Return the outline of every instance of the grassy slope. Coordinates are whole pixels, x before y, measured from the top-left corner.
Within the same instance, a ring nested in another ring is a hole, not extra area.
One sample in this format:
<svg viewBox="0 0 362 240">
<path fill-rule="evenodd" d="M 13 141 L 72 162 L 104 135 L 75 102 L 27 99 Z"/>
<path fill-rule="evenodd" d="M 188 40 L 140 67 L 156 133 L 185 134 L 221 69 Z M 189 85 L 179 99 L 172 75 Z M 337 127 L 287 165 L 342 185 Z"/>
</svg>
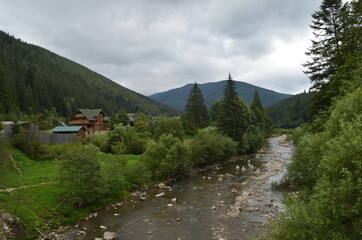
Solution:
<svg viewBox="0 0 362 240">
<path fill-rule="evenodd" d="M 0 208 L 19 217 L 22 223 L 27 230 L 29 236 L 32 237 L 34 227 L 41 229 L 45 229 L 49 227 L 67 223 L 71 223 L 86 216 L 92 211 L 105 205 L 115 201 L 115 199 L 105 199 L 96 206 L 92 208 L 84 208 L 76 211 L 72 211 L 69 216 L 65 216 L 64 212 L 59 213 L 60 199 L 60 190 L 56 184 L 46 184 L 44 185 L 34 186 L 15 190 L 11 192 L 0 192 Z M 16 150 L 12 150 L 12 155 L 18 166 L 24 174 L 22 175 L 16 169 L 2 167 L 0 170 L 0 189 L 4 189 L 37 184 L 44 182 L 56 182 L 59 172 L 59 165 L 57 161 L 50 161 L 36 162 L 28 158 L 23 154 Z M 107 167 L 107 160 L 113 156 L 109 154 L 101 153 L 99 159 L 102 171 Z M 126 155 L 127 160 L 139 157 L 140 156 Z"/>
</svg>

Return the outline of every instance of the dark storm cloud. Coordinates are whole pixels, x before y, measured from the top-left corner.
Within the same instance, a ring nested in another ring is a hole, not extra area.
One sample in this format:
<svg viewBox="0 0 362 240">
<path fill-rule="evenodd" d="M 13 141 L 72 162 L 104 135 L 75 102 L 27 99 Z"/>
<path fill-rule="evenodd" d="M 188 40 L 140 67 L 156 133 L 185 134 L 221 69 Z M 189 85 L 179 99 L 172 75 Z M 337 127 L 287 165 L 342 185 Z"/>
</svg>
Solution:
<svg viewBox="0 0 362 240">
<path fill-rule="evenodd" d="M 230 71 L 235 79 L 290 93 L 304 89 L 310 84 L 302 72 L 303 53 L 308 46 L 310 14 L 318 8 L 320 2 L 313 0 L 298 1 L 282 0 L 197 0 L 171 1 L 167 0 L 101 1 L 92 0 L 88 1 L 0 0 L 0 28 L 28 42 L 39 45 L 82 64 L 133 90 L 146 94 L 162 91 L 196 81 L 201 82 L 218 81 L 225 78 Z M 295 82 L 290 84 L 289 78 L 295 78 Z"/>
</svg>

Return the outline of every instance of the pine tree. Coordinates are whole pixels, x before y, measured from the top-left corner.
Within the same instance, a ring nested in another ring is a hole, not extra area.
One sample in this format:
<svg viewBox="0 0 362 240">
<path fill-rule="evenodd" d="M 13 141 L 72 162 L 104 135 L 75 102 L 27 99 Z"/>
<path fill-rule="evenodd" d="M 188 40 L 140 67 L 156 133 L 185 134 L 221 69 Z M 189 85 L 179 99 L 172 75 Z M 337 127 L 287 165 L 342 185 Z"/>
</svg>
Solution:
<svg viewBox="0 0 362 240">
<path fill-rule="evenodd" d="M 255 91 L 253 100 L 250 105 L 250 109 L 253 113 L 255 118 L 255 124 L 263 131 L 268 130 L 266 129 L 270 127 L 270 121 L 271 121 L 268 117 L 263 106 L 262 106 L 258 92 L 259 91 Z"/>
<path fill-rule="evenodd" d="M 316 40 L 312 40 L 312 46 L 305 54 L 311 57 L 311 61 L 307 61 L 303 66 L 307 68 L 305 72 L 309 77 L 312 83 L 311 90 L 318 92 L 315 97 L 312 109 L 312 115 L 316 114 L 320 110 L 325 110 L 330 106 L 334 93 L 331 89 L 328 83 L 333 75 L 337 72 L 338 67 L 343 64 L 343 55 L 341 51 L 341 46 L 344 41 L 343 34 L 344 29 L 343 22 L 347 12 L 347 6 L 342 4 L 342 0 L 323 0 L 319 10 L 312 14 L 312 18 L 313 18 L 311 27 Z"/>
<path fill-rule="evenodd" d="M 235 85 L 230 74 L 229 75 L 224 91 L 223 101 L 220 107 L 220 112 L 217 126 L 218 126 L 220 132 L 226 135 L 234 140 L 234 141 L 241 142 L 244 134 L 250 122 L 250 118 L 248 109 L 246 105 L 238 96 L 235 87 Z"/>
<path fill-rule="evenodd" d="M 205 104 L 204 101 L 202 93 L 197 84 L 196 81 L 193 87 L 190 92 L 187 103 L 186 102 L 184 118 L 186 122 L 186 129 L 192 133 L 195 133 L 197 129 L 206 128 L 209 124 L 209 118 L 207 109 Z"/>
</svg>

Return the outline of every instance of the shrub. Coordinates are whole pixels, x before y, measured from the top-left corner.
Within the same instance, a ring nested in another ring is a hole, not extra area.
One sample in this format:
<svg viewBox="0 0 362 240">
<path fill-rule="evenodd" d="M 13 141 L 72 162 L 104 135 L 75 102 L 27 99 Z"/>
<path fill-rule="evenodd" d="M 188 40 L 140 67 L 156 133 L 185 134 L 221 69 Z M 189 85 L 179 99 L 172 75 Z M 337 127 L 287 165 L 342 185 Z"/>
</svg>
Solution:
<svg viewBox="0 0 362 240">
<path fill-rule="evenodd" d="M 153 178 L 158 180 L 181 176 L 187 171 L 188 165 L 188 150 L 186 146 L 176 137 L 171 134 L 166 135 L 164 134 L 160 136 L 160 137 L 158 142 L 154 141 L 150 141 L 147 145 L 146 151 L 142 156 L 142 160 L 146 165 L 151 172 Z"/>
<path fill-rule="evenodd" d="M 176 118 L 170 118 L 162 115 L 158 117 L 152 132 L 153 134 L 154 139 L 157 140 L 159 139 L 161 135 L 166 134 L 172 134 L 173 137 L 176 137 L 182 140 L 182 137 L 184 133 L 182 124 L 181 120 L 180 120 Z"/>
<path fill-rule="evenodd" d="M 60 163 L 61 168 L 60 169 L 59 180 L 60 186 L 62 190 L 63 202 L 74 207 L 80 207 L 95 202 L 99 198 L 101 182 L 100 166 L 98 160 L 98 149 L 90 144 L 85 146 L 77 146 L 71 147 L 64 152 L 64 159 Z"/>
<path fill-rule="evenodd" d="M 215 134 L 210 134 L 204 131 L 200 131 L 196 136 L 195 140 L 191 142 L 191 147 L 190 145 L 191 153 L 191 161 L 194 166 L 202 166 L 213 163 L 217 162 L 221 162 L 226 160 L 236 154 L 236 149 L 237 143 L 230 138 L 219 134 L 213 133 Z"/>
</svg>

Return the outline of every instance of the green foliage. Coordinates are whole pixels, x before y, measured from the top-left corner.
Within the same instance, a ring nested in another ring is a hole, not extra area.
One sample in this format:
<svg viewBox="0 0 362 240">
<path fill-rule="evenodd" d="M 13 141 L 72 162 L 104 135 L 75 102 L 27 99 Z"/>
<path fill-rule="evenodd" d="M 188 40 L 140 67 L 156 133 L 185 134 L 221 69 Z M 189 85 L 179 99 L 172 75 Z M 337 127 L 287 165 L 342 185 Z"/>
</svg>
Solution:
<svg viewBox="0 0 362 240">
<path fill-rule="evenodd" d="M 311 104 L 313 93 L 300 93 L 283 100 L 277 103 L 267 107 L 267 113 L 270 118 L 274 123 L 274 127 L 285 128 L 296 128 L 300 126 L 305 123 L 310 122 L 310 116 L 309 109 Z"/>
<path fill-rule="evenodd" d="M 27 154 L 30 158 L 34 159 L 38 159 L 43 152 L 44 154 L 44 149 L 43 144 L 41 144 L 40 140 L 33 128 L 31 125 L 30 128 L 26 129 L 21 127 L 20 124 L 15 123 L 12 127 L 11 140 L 11 142 L 12 146 L 22 151 Z"/>
<path fill-rule="evenodd" d="M 194 140 L 190 142 L 191 159 L 192 165 L 200 167 L 218 162 L 222 162 L 237 154 L 237 143 L 230 138 L 219 134 L 211 134 L 204 131 L 200 131 L 196 136 Z"/>
<path fill-rule="evenodd" d="M 247 129 L 245 134 L 243 135 L 242 139 L 239 143 L 238 149 L 239 153 L 254 153 L 258 150 L 264 145 L 265 145 L 266 141 L 263 135 L 263 132 L 258 128 L 252 125 L 250 125 Z"/>
<path fill-rule="evenodd" d="M 115 125 L 113 130 L 108 133 L 109 136 L 108 141 L 108 146 L 112 153 L 119 154 L 127 153 L 132 154 L 142 154 L 145 150 L 146 140 L 145 140 L 137 135 L 137 134 L 132 127 L 128 126 L 124 126 L 121 124 L 117 124 L 119 125 Z"/>
<path fill-rule="evenodd" d="M 316 134 L 307 134 L 299 140 L 293 160 L 289 167 L 287 176 L 298 189 L 308 189 L 308 197 L 303 199 L 295 199 L 287 204 L 287 211 L 270 231 L 268 236 L 273 239 L 362 239 L 362 226 L 361 221 L 362 203 L 362 166 L 361 162 L 362 150 L 362 109 L 358 103 L 362 97 L 362 89 L 360 88 L 338 101 L 334 105 L 324 131 Z"/>
<path fill-rule="evenodd" d="M 129 119 L 125 110 L 121 109 L 123 110 L 119 110 L 117 113 L 113 113 L 110 117 L 110 122 L 109 127 L 112 131 L 113 130 L 115 126 L 121 124 L 125 126 L 129 125 L 130 123 Z"/>
<path fill-rule="evenodd" d="M 123 169 L 124 169 L 123 164 L 124 160 L 125 161 L 124 157 L 119 155 L 116 155 L 109 158 L 108 162 L 105 166 L 103 171 L 104 173 L 102 178 L 103 180 L 102 188 L 102 192 L 107 195 L 110 196 L 117 198 L 121 198 L 123 195 L 125 184 Z"/>
<path fill-rule="evenodd" d="M 199 129 L 204 128 L 208 126 L 209 124 L 209 118 L 207 109 L 205 104 L 204 101 L 202 93 L 197 84 L 196 82 L 190 92 L 185 108 L 185 113 L 183 116 L 184 121 L 185 119 L 186 130 L 191 133 L 195 134 L 198 128 Z"/>
<path fill-rule="evenodd" d="M 210 120 L 211 120 L 213 124 L 217 122 L 219 119 L 219 115 L 221 110 L 221 106 L 223 101 L 220 99 L 217 100 L 213 103 L 212 104 L 209 111 Z"/>
<path fill-rule="evenodd" d="M 175 137 L 171 134 L 164 134 L 159 137 L 158 142 L 154 141 L 150 141 L 147 145 L 146 150 L 142 157 L 142 161 L 146 164 L 147 168 L 151 171 L 153 179 L 167 179 L 171 177 L 178 177 L 183 175 L 188 169 L 188 150 L 187 146 L 182 143 L 179 138 Z"/>
<path fill-rule="evenodd" d="M 158 116 L 156 122 L 154 123 L 154 127 L 152 132 L 153 134 L 154 139 L 157 140 L 159 139 L 161 135 L 166 134 L 171 134 L 175 137 L 182 139 L 182 137 L 184 133 L 182 123 L 180 119 L 167 117 L 163 115 L 159 115 L 161 116 Z"/>
<path fill-rule="evenodd" d="M 67 149 L 64 153 L 64 159 L 60 162 L 61 166 L 59 177 L 59 182 L 62 192 L 63 202 L 74 207 L 81 207 L 95 202 L 99 198 L 101 183 L 101 176 L 100 167 L 97 156 L 98 154 L 98 149 L 91 145 L 88 145 L 80 147 L 74 147 Z"/>
<path fill-rule="evenodd" d="M 97 108 L 102 108 L 105 112 L 114 113 L 120 109 L 124 109 L 128 112 L 142 112 L 155 115 L 164 114 L 177 115 L 179 112 L 123 87 L 112 81 L 72 61 L 57 55 L 47 50 L 37 46 L 28 44 L 1 31 L 0 36 L 0 83 L 0 113 L 5 113 L 13 120 L 24 114 L 35 114 L 39 112 L 45 113 L 54 109 L 61 116 L 67 117 L 69 119 L 76 110 L 82 107 Z"/>
<path fill-rule="evenodd" d="M 235 86 L 229 73 L 229 79 L 225 87 L 223 101 L 220 107 L 220 111 L 217 125 L 221 133 L 231 138 L 235 141 L 240 142 L 247 128 L 250 123 L 250 118 L 249 111 L 247 107 L 243 101 L 239 98 L 235 90 Z"/>
<path fill-rule="evenodd" d="M 272 125 L 272 123 L 268 116 L 267 115 L 264 108 L 261 103 L 258 92 L 256 91 L 255 91 L 253 100 L 250 105 L 250 109 L 255 119 L 255 123 L 254 124 L 262 131 L 269 132 Z"/>
<path fill-rule="evenodd" d="M 133 188 L 137 188 L 139 189 L 150 182 L 151 177 L 151 173 L 146 166 L 146 163 L 138 158 L 134 158 L 127 160 L 125 168 L 125 177 L 126 181 L 132 185 L 132 190 Z"/>
</svg>

